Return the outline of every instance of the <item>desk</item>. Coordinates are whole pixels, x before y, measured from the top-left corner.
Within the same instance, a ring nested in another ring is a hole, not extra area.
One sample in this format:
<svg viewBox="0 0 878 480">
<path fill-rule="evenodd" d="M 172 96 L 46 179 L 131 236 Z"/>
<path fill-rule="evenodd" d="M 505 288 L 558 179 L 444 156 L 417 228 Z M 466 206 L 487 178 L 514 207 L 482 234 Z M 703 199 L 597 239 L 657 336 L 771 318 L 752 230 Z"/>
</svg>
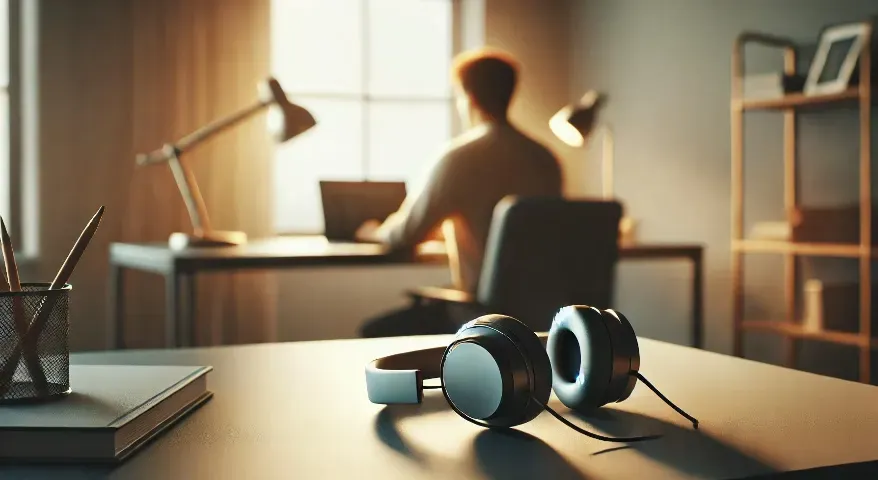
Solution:
<svg viewBox="0 0 878 480">
<path fill-rule="evenodd" d="M 164 243 L 113 243 L 110 247 L 109 313 L 108 344 L 115 348 L 124 348 L 124 269 L 133 269 L 164 275 L 166 288 L 165 342 L 167 347 L 191 346 L 194 333 L 196 274 L 203 271 L 219 270 L 278 269 L 302 267 L 317 267 L 427 263 L 445 263 L 447 259 L 441 245 L 434 242 L 425 244 L 414 258 L 410 255 L 391 253 L 383 246 L 375 244 L 343 243 L 328 242 L 323 236 L 290 236 L 254 241 L 239 247 L 205 248 L 174 252 Z M 703 247 L 699 245 L 653 244 L 637 244 L 620 246 L 621 259 L 689 259 L 693 266 L 691 298 L 692 302 L 691 344 L 699 348 L 703 347 Z"/>
<path fill-rule="evenodd" d="M 606 443 L 578 435 L 547 414 L 506 433 L 484 429 L 466 422 L 449 409 L 440 391 L 427 391 L 422 405 L 384 407 L 367 401 L 363 367 L 377 357 L 406 350 L 447 344 L 448 336 L 432 337 L 343 340 L 174 350 L 128 351 L 73 354 L 73 364 L 174 364 L 214 366 L 207 382 L 215 397 L 114 470 L 90 467 L 1 466 L 0 478 L 217 479 L 466 479 L 616 479 L 739 478 L 878 460 L 874 439 L 878 437 L 878 388 L 657 341 L 640 340 L 642 373 L 670 398 L 701 421 L 697 431 L 641 384 L 626 401 L 602 408 L 597 415 L 578 418 L 552 397 L 549 404 L 574 422 L 608 435 L 664 434 L 659 440 L 629 444 Z M 878 478 L 878 467 L 874 463 L 836 467 L 816 478 Z"/>
</svg>

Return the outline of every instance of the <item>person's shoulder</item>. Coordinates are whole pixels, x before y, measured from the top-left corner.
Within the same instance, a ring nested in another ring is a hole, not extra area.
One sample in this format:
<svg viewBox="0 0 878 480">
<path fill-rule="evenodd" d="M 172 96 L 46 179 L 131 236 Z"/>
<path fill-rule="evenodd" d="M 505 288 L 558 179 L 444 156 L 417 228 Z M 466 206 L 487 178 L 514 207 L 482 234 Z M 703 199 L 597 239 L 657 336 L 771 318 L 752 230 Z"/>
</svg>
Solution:
<svg viewBox="0 0 878 480">
<path fill-rule="evenodd" d="M 447 153 L 452 156 L 471 151 L 477 148 L 481 145 L 489 141 L 489 129 L 484 126 L 468 129 L 451 140 L 448 146 Z"/>
<path fill-rule="evenodd" d="M 479 157 L 481 152 L 489 141 L 486 128 L 474 128 L 464 132 L 452 139 L 447 145 L 443 153 L 438 160 L 440 164 L 442 164 L 449 168 L 455 165 L 459 165 L 474 157 Z"/>
</svg>

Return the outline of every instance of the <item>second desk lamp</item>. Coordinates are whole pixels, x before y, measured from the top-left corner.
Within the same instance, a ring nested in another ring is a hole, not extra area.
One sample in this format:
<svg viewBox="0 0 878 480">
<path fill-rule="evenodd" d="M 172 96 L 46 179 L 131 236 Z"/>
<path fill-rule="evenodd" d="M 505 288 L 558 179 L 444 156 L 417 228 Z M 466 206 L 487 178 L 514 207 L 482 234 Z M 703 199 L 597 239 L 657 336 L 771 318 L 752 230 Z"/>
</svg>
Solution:
<svg viewBox="0 0 878 480">
<path fill-rule="evenodd" d="M 602 175 L 601 190 L 603 199 L 612 199 L 614 195 L 614 142 L 611 129 L 606 125 L 597 126 L 599 113 L 606 102 L 606 97 L 593 90 L 589 90 L 576 102 L 566 106 L 553 115 L 549 122 L 550 128 L 556 137 L 566 144 L 573 147 L 583 147 L 596 128 L 601 132 L 602 148 L 602 160 L 601 169 Z M 622 242 L 629 243 L 633 241 L 633 220 L 627 216 L 622 219 L 620 226 L 620 235 Z"/>
<path fill-rule="evenodd" d="M 163 163 L 168 163 L 189 214 L 193 229 L 193 234 L 177 232 L 171 234 L 169 244 L 172 249 L 184 249 L 189 247 L 226 246 L 245 244 L 248 238 L 244 232 L 213 230 L 203 199 L 191 169 L 180 158 L 182 154 L 190 150 L 209 138 L 234 126 L 267 108 L 270 108 L 268 122 L 269 128 L 276 142 L 281 143 L 296 137 L 316 125 L 316 120 L 306 109 L 289 101 L 276 78 L 269 78 L 260 86 L 259 99 L 256 103 L 233 114 L 210 123 L 172 144 L 166 144 L 161 148 L 147 154 L 137 154 L 135 163 L 139 166 Z"/>
</svg>

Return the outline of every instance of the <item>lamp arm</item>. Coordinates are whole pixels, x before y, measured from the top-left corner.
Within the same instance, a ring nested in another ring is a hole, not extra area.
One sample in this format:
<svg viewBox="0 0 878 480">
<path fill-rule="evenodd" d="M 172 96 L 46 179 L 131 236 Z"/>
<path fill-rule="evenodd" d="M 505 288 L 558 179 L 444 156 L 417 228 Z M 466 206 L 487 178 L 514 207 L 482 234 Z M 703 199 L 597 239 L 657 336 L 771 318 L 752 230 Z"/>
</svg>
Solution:
<svg viewBox="0 0 878 480">
<path fill-rule="evenodd" d="M 214 135 L 222 132 L 230 128 L 254 115 L 270 105 L 273 101 L 260 101 L 238 112 L 212 122 L 185 136 L 175 144 L 180 152 L 184 152 Z"/>
<path fill-rule="evenodd" d="M 136 163 L 140 166 L 169 161 L 173 155 L 179 155 L 198 145 L 205 140 L 234 126 L 259 112 L 273 103 L 273 101 L 259 101 L 251 106 L 225 117 L 212 122 L 183 137 L 175 143 L 153 151 L 147 154 L 139 154 L 136 159 Z"/>
</svg>

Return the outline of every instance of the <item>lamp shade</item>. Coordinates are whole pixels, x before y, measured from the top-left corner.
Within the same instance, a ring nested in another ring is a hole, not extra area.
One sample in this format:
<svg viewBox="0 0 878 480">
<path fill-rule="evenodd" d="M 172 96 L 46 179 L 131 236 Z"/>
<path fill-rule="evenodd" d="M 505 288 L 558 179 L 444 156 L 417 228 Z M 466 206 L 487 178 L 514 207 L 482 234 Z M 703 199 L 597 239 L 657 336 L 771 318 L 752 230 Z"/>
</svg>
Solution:
<svg viewBox="0 0 878 480">
<path fill-rule="evenodd" d="M 562 142 L 574 147 L 581 147 L 594 129 L 600 108 L 605 102 L 605 97 L 592 89 L 584 95 L 578 102 L 565 106 L 550 119 L 549 124 L 552 131 Z"/>
<path fill-rule="evenodd" d="M 268 117 L 268 129 L 278 143 L 283 143 L 303 133 L 316 125 L 316 120 L 308 110 L 288 100 L 284 91 L 278 81 L 274 78 L 269 78 L 262 86 L 261 96 L 263 102 L 270 105 Z"/>
</svg>

